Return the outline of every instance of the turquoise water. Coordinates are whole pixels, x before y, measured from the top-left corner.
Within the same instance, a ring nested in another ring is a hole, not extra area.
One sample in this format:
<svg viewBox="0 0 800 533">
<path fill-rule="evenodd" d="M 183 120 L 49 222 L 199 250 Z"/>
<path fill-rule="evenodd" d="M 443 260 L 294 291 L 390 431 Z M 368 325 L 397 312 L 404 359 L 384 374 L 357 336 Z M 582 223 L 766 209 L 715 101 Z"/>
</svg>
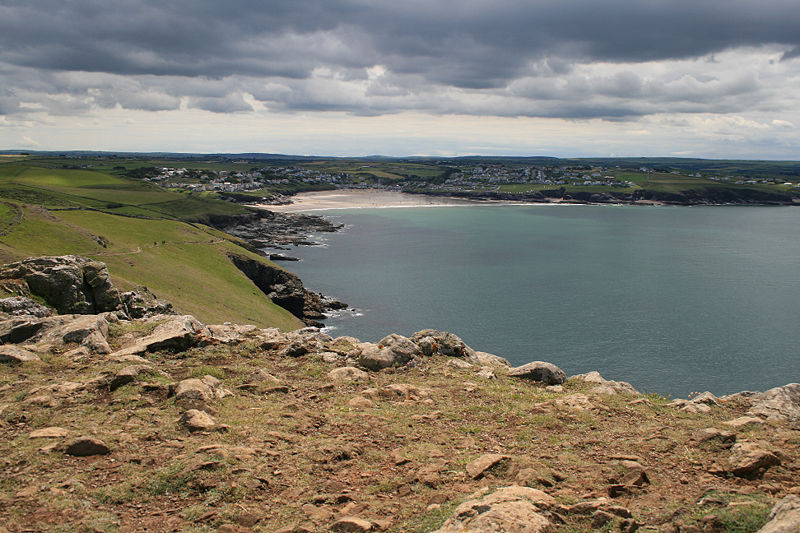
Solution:
<svg viewBox="0 0 800 533">
<path fill-rule="evenodd" d="M 800 306 L 800 207 L 462 206 L 456 207 L 340 210 L 323 212 L 328 218 L 346 224 L 346 231 L 325 236 L 325 247 L 301 247 L 292 252 L 304 260 L 288 266 L 311 288 L 338 298 L 359 309 L 358 317 L 348 313 L 327 321 L 333 335 L 351 335 L 373 342 L 392 332 L 408 335 L 422 328 L 453 331 L 474 348 L 506 357 L 515 365 L 538 359 L 553 362 L 570 374 L 599 370 L 606 378 L 629 381 L 640 390 L 686 397 L 690 392 L 709 390 L 716 394 L 765 389 L 800 380 L 798 321 Z"/>
</svg>

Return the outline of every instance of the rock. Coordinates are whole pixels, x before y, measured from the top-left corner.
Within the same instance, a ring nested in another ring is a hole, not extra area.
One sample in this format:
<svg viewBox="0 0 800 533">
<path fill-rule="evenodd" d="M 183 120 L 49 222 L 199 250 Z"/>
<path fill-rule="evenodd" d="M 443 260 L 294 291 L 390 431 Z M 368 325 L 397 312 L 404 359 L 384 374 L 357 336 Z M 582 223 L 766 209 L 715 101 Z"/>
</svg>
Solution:
<svg viewBox="0 0 800 533">
<path fill-rule="evenodd" d="M 247 379 L 247 383 L 258 383 L 277 386 L 281 385 L 281 381 L 270 373 L 263 369 L 257 369 L 250 374 Z"/>
<path fill-rule="evenodd" d="M 480 499 L 470 500 L 458 506 L 450 517 L 436 533 L 550 533 L 555 531 L 555 526 L 540 512 L 555 504 L 555 500 L 541 491 L 525 487 L 513 486 L 500 489 Z"/>
<path fill-rule="evenodd" d="M 510 362 L 506 359 L 496 355 L 485 352 L 475 351 L 470 354 L 468 350 L 468 354 L 465 359 L 470 363 L 480 366 L 511 368 Z"/>
<path fill-rule="evenodd" d="M 207 410 L 209 406 L 214 400 L 223 398 L 232 394 L 231 392 L 223 388 L 221 383 L 217 378 L 207 375 L 200 379 L 191 378 L 180 381 L 175 387 L 173 392 L 176 400 L 176 404 L 187 409 L 194 409 Z"/>
<path fill-rule="evenodd" d="M 638 394 L 638 391 L 629 383 L 604 379 L 598 371 L 593 371 L 588 373 L 575 375 L 570 377 L 595 386 L 588 391 L 593 394 L 607 394 L 611 395 L 623 393 L 624 394 Z"/>
<path fill-rule="evenodd" d="M 129 318 L 136 319 L 150 317 L 160 315 L 172 315 L 177 313 L 171 302 L 156 297 L 147 287 L 142 286 L 132 291 L 126 292 L 120 294 L 121 302 L 121 308 Z"/>
<path fill-rule="evenodd" d="M 122 386 L 135 381 L 142 375 L 150 375 L 156 372 L 152 366 L 139 364 L 125 367 L 118 371 L 110 381 L 109 384 L 109 389 L 113 391 Z"/>
<path fill-rule="evenodd" d="M 609 483 L 627 486 L 643 486 L 649 484 L 650 481 L 645 469 L 638 461 L 623 460 L 613 464 L 615 472 L 609 479 Z"/>
<path fill-rule="evenodd" d="M 377 391 L 377 395 L 381 398 L 393 401 L 420 401 L 429 397 L 430 393 L 427 389 L 423 389 L 409 384 L 393 384 L 382 388 Z M 362 391 L 363 396 L 370 396 L 366 391 Z"/>
<path fill-rule="evenodd" d="M 795 421 L 800 420 L 800 383 L 792 383 L 784 386 L 771 389 L 765 392 L 756 399 L 754 404 L 748 411 L 748 415 L 764 417 L 769 420 L 786 420 Z"/>
<path fill-rule="evenodd" d="M 348 401 L 348 406 L 353 408 L 366 409 L 374 407 L 374 402 L 371 400 L 362 396 L 356 396 Z"/>
<path fill-rule="evenodd" d="M 67 429 L 59 427 L 48 427 L 43 429 L 35 430 L 29 434 L 29 438 L 63 438 L 68 436 L 69 432 Z"/>
<path fill-rule="evenodd" d="M 47 317 L 52 315 L 52 310 L 26 297 L 10 297 L 0 299 L 0 312 L 4 313 L 11 316 L 30 316 L 40 318 Z"/>
<path fill-rule="evenodd" d="M 102 455 L 110 453 L 110 448 L 101 440 L 89 437 L 80 437 L 67 445 L 65 452 L 66 454 L 80 457 L 96 455 Z"/>
<path fill-rule="evenodd" d="M 731 455 L 728 460 L 727 464 L 726 471 L 738 477 L 753 479 L 761 477 L 768 468 L 775 465 L 779 465 L 781 462 L 777 455 L 762 448 L 758 443 L 750 442 L 738 442 L 731 449 Z"/>
<path fill-rule="evenodd" d="M 101 315 L 59 315 L 45 318 L 19 318 L 7 320 L 0 322 L 0 341 L 7 343 L 15 343 L 38 344 L 53 347 L 59 347 L 69 343 L 79 343 L 94 353 L 105 354 L 111 351 L 106 339 L 108 335 L 108 321 Z"/>
<path fill-rule="evenodd" d="M 365 520 L 356 517 L 346 516 L 341 518 L 332 524 L 330 529 L 335 532 L 350 533 L 350 532 L 357 533 L 372 531 L 372 524 Z"/>
<path fill-rule="evenodd" d="M 579 393 L 575 393 L 559 398 L 554 401 L 554 406 L 564 409 L 579 411 L 585 411 L 593 409 L 595 406 L 590 400 L 588 396 Z"/>
<path fill-rule="evenodd" d="M 410 339 L 414 343 L 422 343 L 421 349 L 424 347 L 423 355 L 441 355 L 451 357 L 467 358 L 475 355 L 475 351 L 465 344 L 459 337 L 452 333 L 439 331 L 431 329 L 425 329 L 415 333 Z"/>
<path fill-rule="evenodd" d="M 540 361 L 534 361 L 518 367 L 512 368 L 508 376 L 531 380 L 538 382 L 542 382 L 548 385 L 556 385 L 563 384 L 566 380 L 566 375 L 563 370 L 551 363 Z"/>
<path fill-rule="evenodd" d="M 34 353 L 14 345 L 2 345 L 0 348 L 0 362 L 5 363 L 19 363 L 40 361 L 39 356 Z"/>
<path fill-rule="evenodd" d="M 184 351 L 189 348 L 209 342 L 209 333 L 205 326 L 190 315 L 171 316 L 155 328 L 152 334 L 138 339 L 132 344 L 114 353 L 113 356 L 134 355 L 139 355 L 144 353 L 165 350 L 176 352 Z"/>
<path fill-rule="evenodd" d="M 479 479 L 483 477 L 492 470 L 501 469 L 507 467 L 511 460 L 510 456 L 498 454 L 485 454 L 467 464 L 466 471 L 469 477 L 473 479 Z"/>
<path fill-rule="evenodd" d="M 381 340 L 378 344 L 368 343 L 362 343 L 358 346 L 362 349 L 359 358 L 359 363 L 367 369 L 375 371 L 391 367 L 403 365 L 407 363 L 417 356 L 422 355 L 421 351 L 415 343 L 405 337 L 395 334 L 391 334 Z"/>
<path fill-rule="evenodd" d="M 460 369 L 467 369 L 474 368 L 472 364 L 462 359 L 456 358 L 452 358 L 448 360 L 448 365 L 455 368 Z"/>
<path fill-rule="evenodd" d="M 746 416 L 727 421 L 723 423 L 735 429 L 739 429 L 751 425 L 756 426 L 760 426 L 764 424 L 763 420 L 759 418 Z"/>
<path fill-rule="evenodd" d="M 331 370 L 328 374 L 328 376 L 332 381 L 340 383 L 355 382 L 359 382 L 368 380 L 369 376 L 366 372 L 354 367 L 341 367 Z"/>
<path fill-rule="evenodd" d="M 795 533 L 800 531 L 800 497 L 793 495 L 789 495 L 778 502 L 773 508 L 769 516 L 766 523 L 757 533 Z"/>
<path fill-rule="evenodd" d="M 189 409 L 181 417 L 180 422 L 192 432 L 199 431 L 210 431 L 218 427 L 218 425 L 215 419 L 205 412 L 197 409 Z"/>
<path fill-rule="evenodd" d="M 694 439 L 699 442 L 715 442 L 724 447 L 729 448 L 736 442 L 736 434 L 732 432 L 719 430 L 719 429 L 711 427 L 712 428 L 704 428 L 695 432 Z"/>
<path fill-rule="evenodd" d="M 496 375 L 492 368 L 487 366 L 483 366 L 478 372 L 476 376 L 480 378 L 490 380 L 497 379 Z"/>
<path fill-rule="evenodd" d="M 31 293 L 41 297 L 50 305 L 56 308 L 60 314 L 90 314 L 117 310 L 122 303 L 119 291 L 112 284 L 107 268 L 104 263 L 73 255 L 65 256 L 48 256 L 28 259 L 7 265 L 0 270 L 0 279 L 14 279 L 24 281 Z"/>
</svg>

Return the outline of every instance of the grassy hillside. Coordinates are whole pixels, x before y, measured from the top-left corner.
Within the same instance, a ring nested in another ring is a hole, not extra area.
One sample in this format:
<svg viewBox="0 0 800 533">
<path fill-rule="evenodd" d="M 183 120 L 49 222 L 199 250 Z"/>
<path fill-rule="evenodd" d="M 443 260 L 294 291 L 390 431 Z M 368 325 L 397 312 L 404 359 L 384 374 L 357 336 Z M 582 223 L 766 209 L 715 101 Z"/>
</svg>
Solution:
<svg viewBox="0 0 800 533">
<path fill-rule="evenodd" d="M 239 206 L 211 199 L 167 191 L 98 171 L 41 168 L 15 162 L 1 162 L 0 171 L 0 261 L 5 262 L 41 255 L 79 254 L 106 262 L 116 284 L 123 288 L 145 285 L 158 296 L 170 300 L 182 312 L 193 314 L 206 323 L 230 321 L 277 327 L 286 330 L 301 327 L 301 322 L 266 298 L 262 292 L 229 261 L 228 253 L 258 257 L 241 247 L 236 239 L 206 226 L 186 222 L 180 219 L 202 218 L 207 213 L 230 214 L 246 212 Z"/>
</svg>

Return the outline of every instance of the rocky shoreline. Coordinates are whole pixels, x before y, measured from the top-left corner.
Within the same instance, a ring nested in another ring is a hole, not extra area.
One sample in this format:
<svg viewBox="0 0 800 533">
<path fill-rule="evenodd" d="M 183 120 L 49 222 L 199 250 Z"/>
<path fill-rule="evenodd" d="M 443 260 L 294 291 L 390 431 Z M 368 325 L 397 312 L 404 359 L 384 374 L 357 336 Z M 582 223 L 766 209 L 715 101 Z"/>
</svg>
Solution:
<svg viewBox="0 0 800 533">
<path fill-rule="evenodd" d="M 800 384 L 721 397 L 706 393 L 678 401 L 639 393 L 629 383 L 606 380 L 596 372 L 568 377 L 554 363 L 535 361 L 513 369 L 503 357 L 474 350 L 453 333 L 425 329 L 407 337 L 391 333 L 377 343 L 326 335 L 315 327 L 288 332 L 237 324 L 205 325 L 150 295 L 127 296 L 112 286 L 102 264 L 74 258 L 83 269 L 53 268 L 30 274 L 31 263 L 4 267 L 5 281 L 40 301 L 25 297 L 0 299 L 0 458 L 5 472 L 0 494 L 6 520 L 0 531 L 55 530 L 66 525 L 73 530 L 267 532 L 300 533 L 323 531 L 549 532 L 630 531 L 673 533 L 726 532 L 747 522 L 752 532 L 798 531 L 800 524 Z M 40 258 L 34 265 L 52 264 L 52 258 Z"/>
</svg>

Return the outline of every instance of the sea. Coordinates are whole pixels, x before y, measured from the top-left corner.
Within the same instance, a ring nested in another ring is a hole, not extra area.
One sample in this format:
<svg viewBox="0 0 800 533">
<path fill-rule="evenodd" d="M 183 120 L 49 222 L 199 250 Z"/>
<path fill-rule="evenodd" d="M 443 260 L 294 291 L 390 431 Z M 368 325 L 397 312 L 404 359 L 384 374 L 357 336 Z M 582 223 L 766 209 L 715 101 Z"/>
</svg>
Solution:
<svg viewBox="0 0 800 533">
<path fill-rule="evenodd" d="M 408 336 L 425 327 L 454 332 L 475 349 L 506 357 L 514 366 L 537 360 L 555 363 L 569 375 L 597 370 L 607 379 L 628 381 L 640 391 L 680 397 L 707 390 L 719 396 L 745 390 L 764 390 L 800 380 L 800 207 L 521 205 L 476 205 L 468 206 L 342 209 L 314 212 L 345 226 L 341 232 L 314 236 L 323 244 L 291 250 L 302 261 L 286 265 L 310 288 L 343 301 L 354 308 L 325 320 L 331 336 L 348 335 L 374 342 L 393 332 Z"/>
</svg>

